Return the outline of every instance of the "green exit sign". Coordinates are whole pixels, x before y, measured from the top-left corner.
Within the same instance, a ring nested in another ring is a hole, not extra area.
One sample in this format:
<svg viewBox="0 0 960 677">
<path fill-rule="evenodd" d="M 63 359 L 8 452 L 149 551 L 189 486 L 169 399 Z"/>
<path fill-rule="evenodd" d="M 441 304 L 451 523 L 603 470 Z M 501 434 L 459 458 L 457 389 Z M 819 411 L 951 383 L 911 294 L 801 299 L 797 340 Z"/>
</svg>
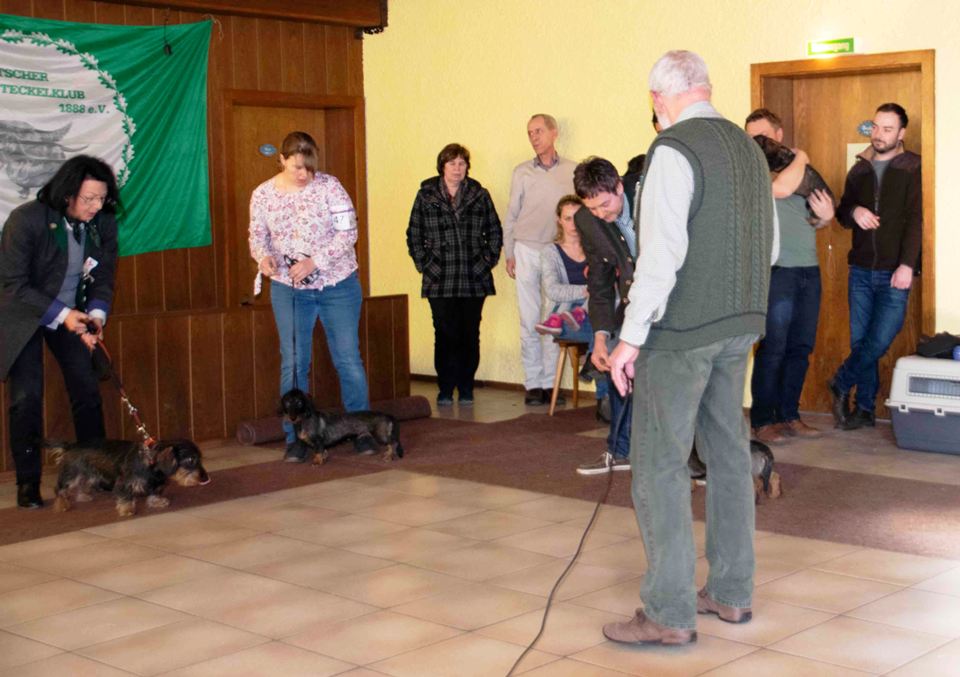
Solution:
<svg viewBox="0 0 960 677">
<path fill-rule="evenodd" d="M 819 56 L 855 53 L 855 42 L 853 37 L 837 39 L 812 41 L 807 43 L 807 52 L 808 56 Z"/>
</svg>

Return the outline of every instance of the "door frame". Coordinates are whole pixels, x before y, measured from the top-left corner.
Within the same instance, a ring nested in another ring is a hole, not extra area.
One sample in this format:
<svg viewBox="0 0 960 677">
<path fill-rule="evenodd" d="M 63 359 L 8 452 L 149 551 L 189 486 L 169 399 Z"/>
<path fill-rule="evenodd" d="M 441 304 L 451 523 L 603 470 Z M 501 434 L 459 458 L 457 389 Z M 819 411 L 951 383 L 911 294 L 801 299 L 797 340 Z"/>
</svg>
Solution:
<svg viewBox="0 0 960 677">
<path fill-rule="evenodd" d="M 293 94 L 275 91 L 229 89 L 222 92 L 222 117 L 225 140 L 225 170 L 228 193 L 222 201 L 224 223 L 229 225 L 226 229 L 225 258 L 223 269 L 225 273 L 225 306 L 229 308 L 239 305 L 236 280 L 237 270 L 235 258 L 238 257 L 240 233 L 246 231 L 237 224 L 247 222 L 248 215 L 236 213 L 235 200 L 229 197 L 237 183 L 234 168 L 235 134 L 234 107 L 243 106 L 350 111 L 354 137 L 351 150 L 353 155 L 356 197 L 354 206 L 358 222 L 357 255 L 362 293 L 366 296 L 370 294 L 369 273 L 369 241 L 367 204 L 364 100 L 363 96 Z"/>
<path fill-rule="evenodd" d="M 871 74 L 894 71 L 919 71 L 921 79 L 921 148 L 923 225 L 921 259 L 921 276 L 922 288 L 920 316 L 922 333 L 932 335 L 936 327 L 935 242 L 935 50 L 910 51 L 762 63 L 751 64 L 751 110 L 764 107 L 764 78 L 798 79 L 818 76 Z"/>
</svg>

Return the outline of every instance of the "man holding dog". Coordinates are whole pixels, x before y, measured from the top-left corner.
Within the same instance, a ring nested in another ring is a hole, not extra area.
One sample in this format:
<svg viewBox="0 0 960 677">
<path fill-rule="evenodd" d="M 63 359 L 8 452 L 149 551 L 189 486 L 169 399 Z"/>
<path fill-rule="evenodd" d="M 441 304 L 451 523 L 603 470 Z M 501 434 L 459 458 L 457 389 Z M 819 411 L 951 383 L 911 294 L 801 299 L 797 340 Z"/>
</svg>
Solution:
<svg viewBox="0 0 960 677">
<path fill-rule="evenodd" d="M 713 109 L 707 65 L 693 52 L 672 50 L 658 60 L 649 75 L 649 89 L 663 130 L 649 149 L 640 203 L 639 254 L 618 345 L 610 356 L 611 375 L 621 395 L 633 391 L 631 448 L 632 496 L 649 564 L 641 589 L 643 606 L 630 621 L 608 624 L 602 629 L 608 639 L 631 644 L 686 644 L 696 640 L 696 613 L 715 613 L 724 621 L 738 623 L 750 620 L 753 583 L 754 500 L 747 425 L 741 411 L 748 354 L 764 327 L 771 262 L 778 252 L 776 216 L 766 161 L 756 142 Z M 708 471 L 706 554 L 711 567 L 705 587 L 697 594 L 694 579 L 695 554 L 687 461 L 694 440 Z"/>
<path fill-rule="evenodd" d="M 39 489 L 41 479 L 43 430 L 43 346 L 45 342 L 62 371 L 71 406 L 77 441 L 84 444 L 105 438 L 105 430 L 99 384 L 93 369 L 91 353 L 100 337 L 112 301 L 117 248 L 117 227 L 114 215 L 120 197 L 112 169 L 100 159 L 82 155 L 68 159 L 39 191 L 36 199 L 14 209 L 5 223 L 0 241 L 0 379 L 9 379 L 9 441 L 16 469 L 17 501 L 20 508 L 38 508 L 44 505 Z"/>
<path fill-rule="evenodd" d="M 860 154 L 848 174 L 837 215 L 842 226 L 852 230 L 852 247 L 848 255 L 848 296 L 850 307 L 850 353 L 828 384 L 832 397 L 833 413 L 837 426 L 849 430 L 875 425 L 875 405 L 879 386 L 878 363 L 902 328 L 913 279 L 919 264 L 922 230 L 921 156 L 904 149 L 903 141 L 908 123 L 907 112 L 897 103 L 885 103 L 877 108 L 873 121 L 870 146 Z M 856 410 L 850 411 L 850 392 L 855 387 Z"/>
<path fill-rule="evenodd" d="M 780 229 L 780 253 L 772 268 L 764 336 L 756 350 L 751 386 L 752 403 L 750 411 L 753 438 L 766 444 L 779 444 L 791 437 L 810 438 L 819 436 L 821 432 L 802 421 L 799 414 L 799 404 L 809 361 L 816 339 L 821 293 L 821 280 L 817 254 L 815 230 L 828 225 L 834 215 L 834 204 L 831 196 L 821 190 L 812 192 L 808 199 L 795 193 L 803 178 L 808 159 L 805 152 L 797 149 L 794 161 L 772 179 L 772 187 Z M 752 112 L 745 120 L 745 130 L 750 137 L 763 136 L 782 144 L 784 132 L 780 118 L 765 107 Z"/>
<path fill-rule="evenodd" d="M 552 243 L 556 234 L 555 209 L 560 198 L 572 192 L 574 163 L 558 155 L 555 145 L 559 134 L 557 121 L 548 114 L 535 114 L 529 121 L 527 127 L 529 141 L 536 155 L 533 159 L 520 164 L 513 171 L 508 209 L 503 228 L 506 273 L 515 280 L 520 321 L 521 357 L 524 371 L 525 405 L 547 405 L 552 390 L 558 350 L 550 337 L 543 338 L 536 330 L 536 324 L 541 321 L 542 301 L 540 269 L 540 250 Z"/>
</svg>

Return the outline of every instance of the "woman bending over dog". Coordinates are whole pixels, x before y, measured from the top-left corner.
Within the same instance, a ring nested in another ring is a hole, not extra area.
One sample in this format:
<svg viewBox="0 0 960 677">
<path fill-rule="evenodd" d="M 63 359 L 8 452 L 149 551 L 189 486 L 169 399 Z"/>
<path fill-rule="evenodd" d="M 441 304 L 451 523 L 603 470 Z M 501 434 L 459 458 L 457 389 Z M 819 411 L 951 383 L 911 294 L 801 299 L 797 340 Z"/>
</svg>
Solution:
<svg viewBox="0 0 960 677">
<path fill-rule="evenodd" d="M 83 154 L 67 160 L 37 193 L 37 199 L 13 209 L 4 226 L 0 240 L 0 379 L 10 380 L 9 438 L 16 471 L 18 508 L 42 508 L 40 491 L 43 426 L 43 346 L 45 342 L 62 371 L 69 397 L 77 440 L 81 445 L 105 438 L 101 397 L 90 354 L 102 336 L 114 292 L 114 273 L 117 256 L 117 225 L 114 217 L 120 197 L 113 171 L 104 161 Z"/>
<path fill-rule="evenodd" d="M 335 177 L 318 171 L 318 148 L 313 138 L 307 132 L 291 132 L 284 140 L 280 153 L 281 171 L 253 191 L 250 206 L 249 244 L 251 255 L 258 264 L 258 288 L 261 274 L 271 278 L 270 297 L 280 340 L 281 360 L 280 395 L 296 388 L 309 391 L 308 376 L 312 355 L 312 335 L 317 318 L 323 324 L 332 360 L 338 375 L 343 406 L 348 412 L 369 409 L 367 380 L 359 348 L 358 333 L 362 296 L 354 247 L 357 239 L 357 217 L 349 195 Z M 284 427 L 287 446 L 285 460 L 303 462 L 308 451 L 297 438 L 292 425 L 285 420 Z"/>
</svg>

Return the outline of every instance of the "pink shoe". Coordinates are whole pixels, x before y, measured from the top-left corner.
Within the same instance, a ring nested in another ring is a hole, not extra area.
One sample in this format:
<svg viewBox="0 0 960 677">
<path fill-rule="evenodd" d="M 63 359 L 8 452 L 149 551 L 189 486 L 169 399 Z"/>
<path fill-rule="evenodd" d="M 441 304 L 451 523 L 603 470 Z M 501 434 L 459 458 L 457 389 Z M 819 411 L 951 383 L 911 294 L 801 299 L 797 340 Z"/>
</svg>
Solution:
<svg viewBox="0 0 960 677">
<path fill-rule="evenodd" d="M 569 311 L 565 311 L 561 313 L 563 320 L 570 329 L 572 331 L 579 331 L 583 322 L 586 317 L 586 313 L 583 308 L 578 306 Z"/>
<path fill-rule="evenodd" d="M 539 334 L 558 335 L 562 333 L 563 329 L 563 321 L 559 315 L 555 314 L 551 314 L 545 321 L 534 326 L 536 330 Z"/>
</svg>

